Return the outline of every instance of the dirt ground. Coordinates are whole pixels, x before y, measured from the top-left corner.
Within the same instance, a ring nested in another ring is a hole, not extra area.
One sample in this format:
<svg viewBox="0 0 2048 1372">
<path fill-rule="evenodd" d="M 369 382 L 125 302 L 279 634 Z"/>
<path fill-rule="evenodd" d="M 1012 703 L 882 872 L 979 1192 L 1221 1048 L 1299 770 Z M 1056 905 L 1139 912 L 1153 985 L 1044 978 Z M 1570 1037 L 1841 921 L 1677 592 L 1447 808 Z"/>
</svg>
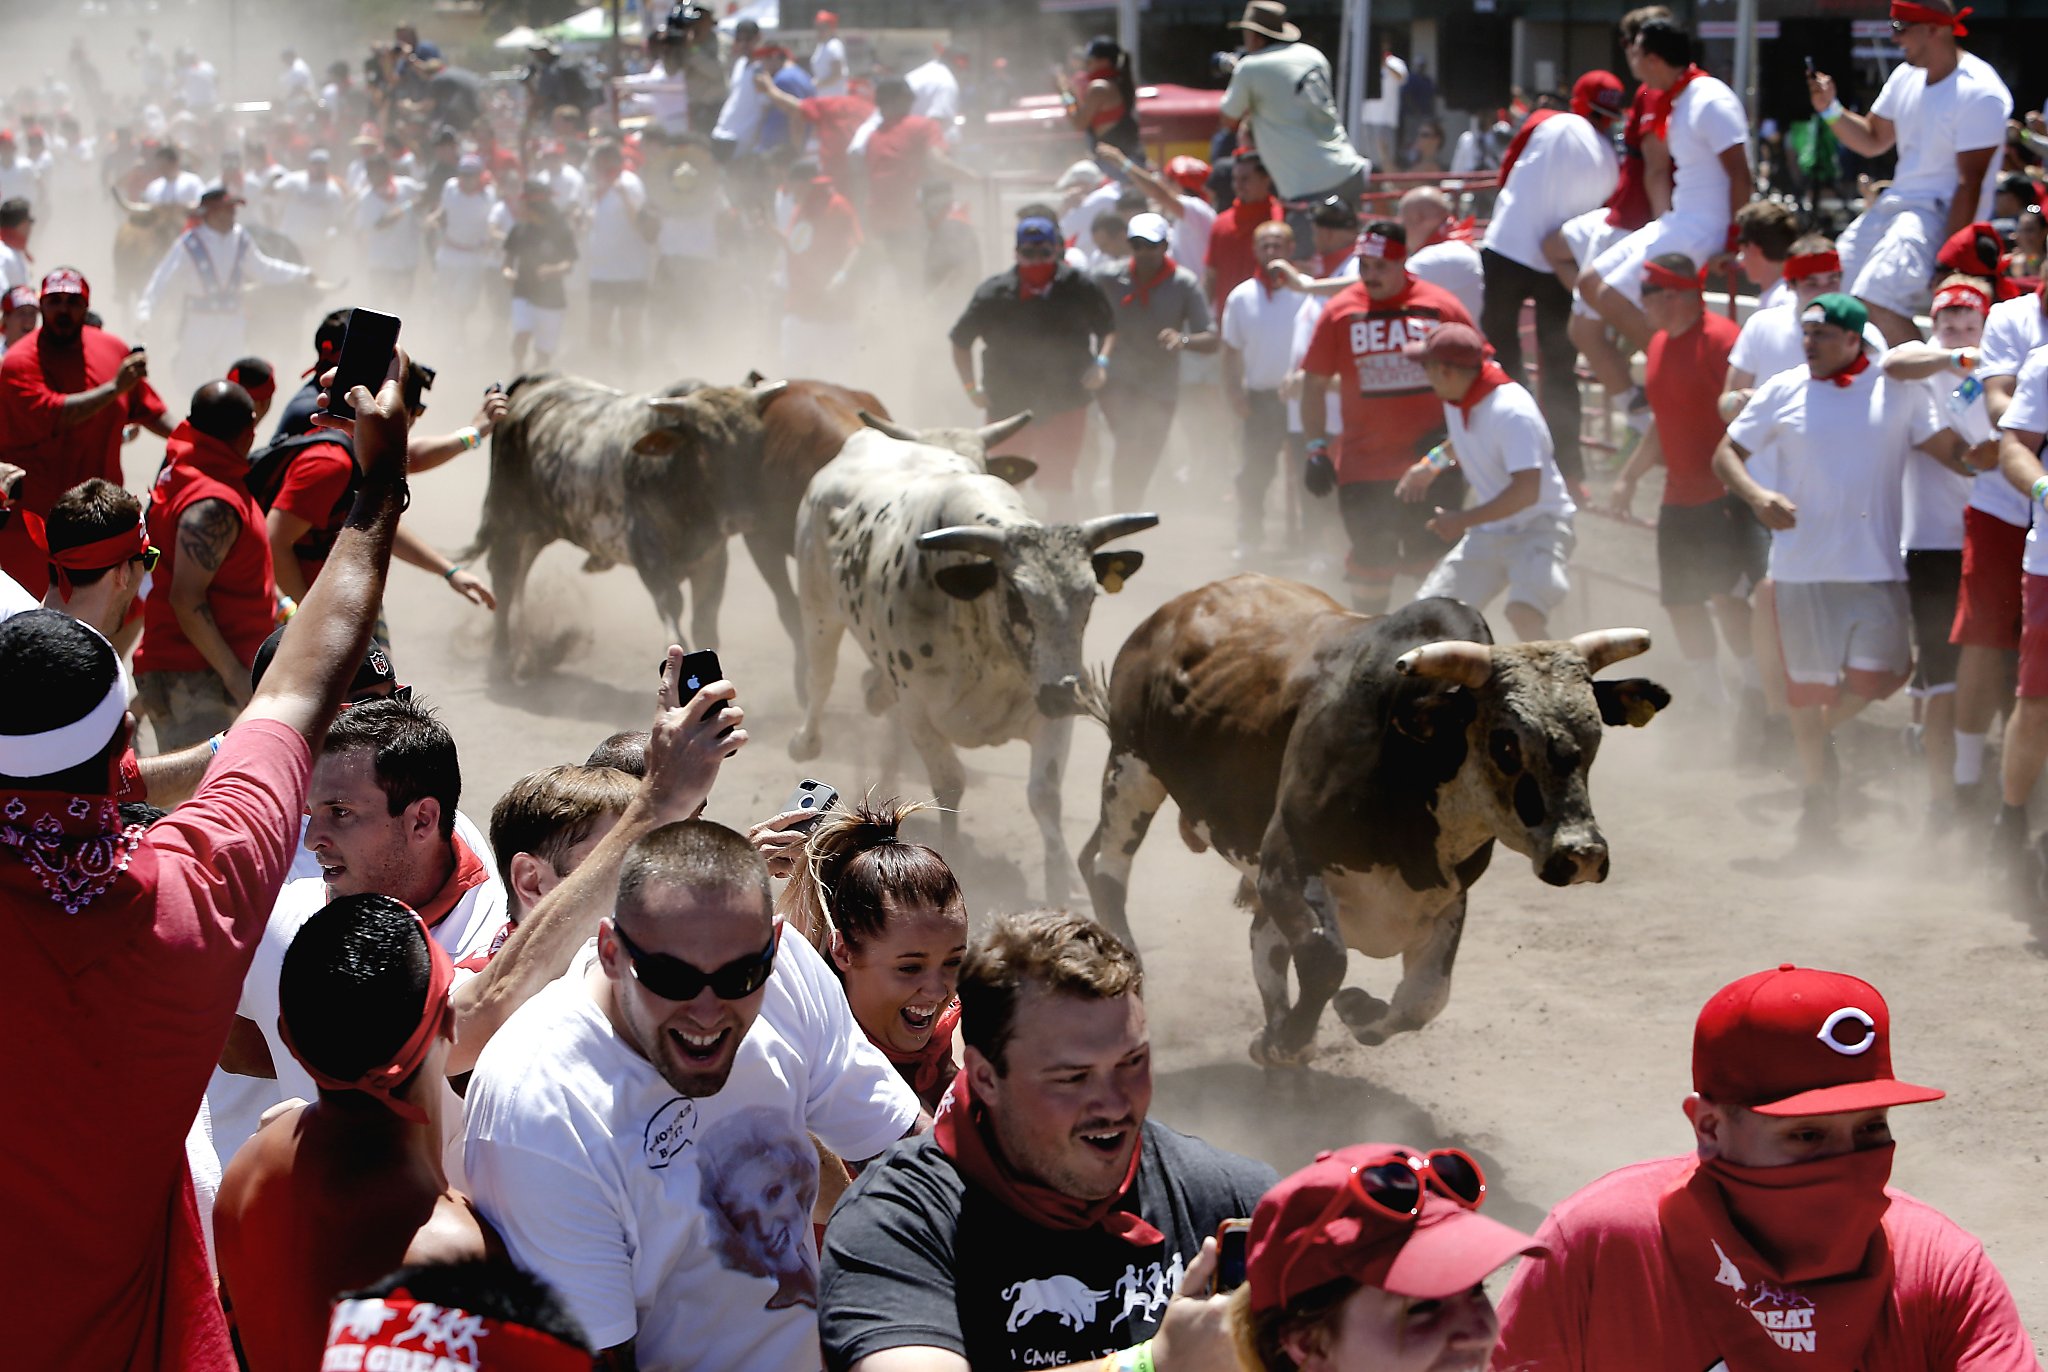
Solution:
<svg viewBox="0 0 2048 1372">
<path fill-rule="evenodd" d="M 2040 1083 L 2032 1075 L 2048 918 L 2015 914 L 1981 880 L 1975 842 L 1923 838 L 1917 764 L 1897 741 L 1907 712 L 1895 701 L 1858 735 L 1851 771 L 1866 799 L 1839 870 L 1815 877 L 1777 874 L 1769 861 L 1788 846 L 1797 790 L 1786 773 L 1734 771 L 1725 729 L 1682 697 L 1650 729 L 1611 731 L 1594 775 L 1594 798 L 1615 858 L 1606 884 L 1553 890 L 1504 849 L 1476 891 L 1451 1001 L 1437 1022 L 1376 1049 L 1358 1047 L 1327 1014 L 1312 1068 L 1266 1073 L 1246 1056 L 1259 1016 L 1233 874 L 1220 858 L 1186 851 L 1170 812 L 1154 825 L 1134 871 L 1130 914 L 1146 957 L 1157 1064 L 1156 1117 L 1289 1171 L 1319 1148 L 1370 1139 L 1467 1146 L 1484 1160 L 1493 1185 L 1490 1213 L 1533 1228 L 1550 1204 L 1613 1166 L 1685 1149 L 1691 1023 L 1701 1002 L 1723 982 L 1781 960 L 1852 971 L 1878 984 L 1893 1006 L 1899 1073 L 1947 1089 L 1946 1102 L 1896 1112 L 1897 1181 L 1981 1237 L 2012 1286 L 2037 1340 L 2048 1337 L 2048 1205 L 2042 1187 Z M 648 597 L 630 570 L 584 575 L 581 554 L 558 544 L 536 564 L 522 636 L 552 670 L 516 685 L 490 667 L 490 619 L 414 568 L 394 567 L 387 607 L 400 673 L 450 721 L 465 762 L 464 809 L 482 822 L 498 794 L 527 770 L 580 758 L 612 729 L 646 727 L 663 634 Z M 718 649 L 747 710 L 752 743 L 727 766 L 708 813 L 737 828 L 770 813 L 805 773 L 858 792 L 925 794 L 921 765 L 889 757 L 888 733 L 860 711 L 858 648 L 847 645 L 821 760 L 800 768 L 784 752 L 796 723 L 792 652 L 758 576 L 736 542 Z M 1107 664 L 1130 629 L 1167 597 L 1232 571 L 1234 443 L 1180 442 L 1155 488 L 1164 523 L 1130 541 L 1148 561 L 1123 594 L 1098 598 L 1088 639 L 1090 660 Z M 953 861 L 976 915 L 1034 904 L 1042 890 L 1036 830 L 1024 804 L 1025 748 L 966 753 L 970 779 Z M 1669 635 L 1647 587 L 1655 571 L 1647 532 L 1582 516 L 1576 593 L 1554 620 L 1558 633 L 1631 623 Z M 487 451 L 415 480 L 412 524 L 446 550 L 473 534 L 487 474 Z M 442 432 L 466 421 L 484 384 L 510 370 L 496 337 L 428 358 L 444 365 L 425 428 Z M 1093 827 L 1105 738 L 1089 723 L 1079 725 L 1064 794 L 1067 841 L 1077 853 Z M 756 359 L 702 346 L 672 373 L 736 382 Z M 1387 995 L 1397 968 L 1353 957 L 1349 981 Z M 154 475 L 160 446 L 146 439 L 129 449 L 129 480 L 139 489 Z M 878 388 L 902 419 L 931 424 L 965 416 L 912 414 L 903 380 Z M 1668 647 L 1624 668 L 1680 684 Z M 1261 569 L 1301 576 L 1303 563 L 1275 559 Z"/>
</svg>

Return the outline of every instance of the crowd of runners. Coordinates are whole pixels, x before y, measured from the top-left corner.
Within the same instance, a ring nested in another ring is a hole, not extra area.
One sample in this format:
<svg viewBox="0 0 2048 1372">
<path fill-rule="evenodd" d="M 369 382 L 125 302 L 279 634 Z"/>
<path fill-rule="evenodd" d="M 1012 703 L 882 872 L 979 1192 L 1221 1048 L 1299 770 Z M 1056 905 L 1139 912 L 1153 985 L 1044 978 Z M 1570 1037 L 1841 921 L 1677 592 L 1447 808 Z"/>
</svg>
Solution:
<svg viewBox="0 0 2048 1372">
<path fill-rule="evenodd" d="M 1353 141 L 1330 99 L 1331 69 L 1275 0 L 1252 0 L 1238 21 L 1216 152 L 1152 162 L 1127 52 L 1091 41 L 1059 84 L 1074 156 L 1003 201 L 972 137 L 997 76 L 951 45 L 901 71 L 855 69 L 834 14 L 818 11 L 801 51 L 680 4 L 611 82 L 541 38 L 511 85 L 456 66 L 411 27 L 321 72 L 287 48 L 266 100 L 237 104 L 204 54 L 141 34 L 119 72 L 84 46 L 0 113 L 0 928 L 16 1124 L 0 1147 L 0 1263 L 17 1366 L 92 1369 L 1091 1369 L 2039 1372 L 2021 1313 L 1981 1242 L 1893 1187 L 1889 1110 L 1943 1098 L 1894 1074 L 1891 1014 L 1879 989 L 1848 973 L 1781 964 L 1697 995 L 1688 1152 L 1589 1179 L 1530 1235 L 1487 1217 L 1484 1169 L 1465 1149 L 1370 1141 L 1298 1158 L 1287 1176 L 1153 1119 L 1147 976 L 1134 950 L 1082 910 L 977 917 L 944 854 L 903 834 L 918 805 L 873 800 L 768 815 L 743 834 L 700 815 L 752 722 L 732 681 L 693 681 L 671 646 L 649 720 L 535 767 L 475 818 L 460 811 L 459 726 L 413 693 L 380 614 L 394 553 L 487 610 L 494 588 L 401 523 L 416 477 L 489 443 L 516 398 L 493 386 L 461 429 L 422 425 L 435 368 L 401 349 L 380 387 L 330 392 L 355 306 L 431 321 L 437 343 L 502 356 L 508 379 L 547 368 L 656 381 L 650 322 L 712 338 L 735 315 L 790 378 L 874 368 L 935 413 L 1033 417 L 1003 452 L 1035 463 L 1028 499 L 1064 518 L 1102 481 L 1132 511 L 1201 461 L 1238 532 L 1217 570 L 1323 570 L 1363 614 L 1446 595 L 1544 640 L 1573 585 L 1577 521 L 1658 492 L 1655 571 L 1700 737 L 1797 771 L 1801 856 L 1837 853 L 1846 722 L 1910 685 L 1932 834 L 1962 828 L 2034 899 L 2026 806 L 2048 753 L 2048 562 L 2032 526 L 2048 494 L 2048 290 L 2040 283 L 2038 137 L 1947 1 L 1890 0 L 1901 64 L 1866 101 L 1810 70 L 1814 117 L 1856 156 L 1896 160 L 1837 233 L 1756 186 L 1749 118 L 1668 9 L 1623 18 L 1624 73 L 1590 70 L 1460 150 L 1461 170 L 1386 191 L 1373 156 L 1406 160 L 1396 84 Z M 90 200 L 116 204 L 113 280 L 65 263 Z M 147 431 L 164 459 L 140 495 L 123 484 L 123 450 Z"/>
</svg>

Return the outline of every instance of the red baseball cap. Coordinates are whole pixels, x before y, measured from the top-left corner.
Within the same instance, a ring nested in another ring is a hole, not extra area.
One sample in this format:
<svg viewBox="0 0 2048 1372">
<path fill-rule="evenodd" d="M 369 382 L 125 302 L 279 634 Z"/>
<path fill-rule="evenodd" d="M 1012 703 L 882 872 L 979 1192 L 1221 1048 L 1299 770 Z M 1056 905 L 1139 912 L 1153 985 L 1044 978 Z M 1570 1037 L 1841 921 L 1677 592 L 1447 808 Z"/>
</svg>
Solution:
<svg viewBox="0 0 2048 1372">
<path fill-rule="evenodd" d="M 1196 192 L 1208 181 L 1212 170 L 1208 163 L 1198 158 L 1183 154 L 1169 159 L 1164 168 L 1166 177 L 1187 191 Z"/>
<path fill-rule="evenodd" d="M 1408 343 L 1404 347 L 1404 354 L 1417 361 L 1435 361 L 1448 366 L 1478 368 L 1493 353 L 1483 336 L 1471 326 L 1458 323 L 1447 323 L 1438 327 L 1425 339 Z"/>
<path fill-rule="evenodd" d="M 1627 98 L 1623 84 L 1614 73 L 1600 68 L 1583 73 L 1573 84 L 1570 99 L 1571 112 L 1585 118 L 1597 116 L 1611 118 L 1619 116 L 1627 106 Z"/>
<path fill-rule="evenodd" d="M 44 297 L 60 294 L 76 294 L 90 300 L 89 282 L 74 268 L 61 267 L 51 271 L 42 279 L 39 296 Z"/>
<path fill-rule="evenodd" d="M 1728 984 L 1707 1002 L 1696 1023 L 1693 1064 L 1695 1090 L 1710 1101 L 1746 1107 L 1766 1116 L 1783 1117 L 1845 1113 L 1940 1100 L 1944 1091 L 1897 1080 L 1891 1062 L 1888 1006 L 1871 984 L 1850 975 L 1784 964 Z"/>
<path fill-rule="evenodd" d="M 1468 1290 L 1515 1255 L 1548 1256 L 1533 1237 L 1491 1220 L 1424 1187 L 1419 1212 L 1412 1221 L 1385 1215 L 1339 1193 L 1348 1191 L 1353 1170 L 1419 1151 L 1401 1145 L 1367 1143 L 1319 1153 L 1313 1163 L 1280 1181 L 1260 1199 L 1253 1216 L 1247 1242 L 1247 1278 L 1254 1311 L 1280 1309 L 1303 1293 L 1343 1278 L 1417 1300 L 1443 1299 Z"/>
<path fill-rule="evenodd" d="M 19 309 L 26 308 L 38 308 L 39 296 L 27 285 L 17 285 L 7 289 L 4 296 L 0 296 L 0 315 L 10 314 Z"/>
</svg>

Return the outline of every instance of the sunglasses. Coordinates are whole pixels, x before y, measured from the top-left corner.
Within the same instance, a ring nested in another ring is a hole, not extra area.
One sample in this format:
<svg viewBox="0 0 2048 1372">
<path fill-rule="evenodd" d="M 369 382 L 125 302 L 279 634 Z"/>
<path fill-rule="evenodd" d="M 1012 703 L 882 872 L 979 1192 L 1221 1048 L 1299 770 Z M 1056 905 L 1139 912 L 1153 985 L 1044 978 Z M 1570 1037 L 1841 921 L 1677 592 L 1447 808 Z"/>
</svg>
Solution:
<svg viewBox="0 0 2048 1372">
<path fill-rule="evenodd" d="M 680 1003 L 697 999 L 708 986 L 717 1000 L 740 1001 L 760 990 L 771 974 L 782 928 L 779 923 L 762 953 L 741 958 L 708 972 L 672 955 L 648 952 L 637 945 L 613 917 L 609 926 L 626 953 L 636 980 L 651 993 L 663 999 Z"/>
<path fill-rule="evenodd" d="M 1461 1209 L 1476 1210 L 1483 1203 L 1487 1188 L 1482 1168 L 1469 1154 L 1457 1149 L 1439 1149 L 1420 1156 L 1404 1152 L 1352 1167 L 1343 1187 L 1338 1188 L 1306 1231 L 1315 1233 L 1350 1206 L 1360 1207 L 1374 1216 L 1412 1224 L 1422 1209 L 1424 1189 L 1431 1190 Z M 1279 1288 L 1286 1291 L 1288 1274 L 1303 1250 L 1297 1249 L 1278 1275 Z"/>
<path fill-rule="evenodd" d="M 1015 252 L 1019 259 L 1029 261 L 1053 260 L 1058 254 L 1055 249 L 1051 247 L 1019 246 Z"/>
<path fill-rule="evenodd" d="M 161 550 L 153 545 L 147 546 L 136 558 L 142 563 L 145 574 L 152 574 L 161 556 Z"/>
</svg>

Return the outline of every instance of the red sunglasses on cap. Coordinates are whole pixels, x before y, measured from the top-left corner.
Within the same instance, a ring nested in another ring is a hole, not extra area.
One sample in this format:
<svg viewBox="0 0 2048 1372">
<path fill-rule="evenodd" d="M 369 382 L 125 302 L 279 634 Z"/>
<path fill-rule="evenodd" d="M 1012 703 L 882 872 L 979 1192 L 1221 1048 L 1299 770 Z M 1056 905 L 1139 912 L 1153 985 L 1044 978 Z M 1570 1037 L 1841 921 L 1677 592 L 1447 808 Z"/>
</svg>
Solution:
<svg viewBox="0 0 2048 1372">
<path fill-rule="evenodd" d="M 1346 1202 L 1355 1202 L 1374 1215 L 1402 1223 L 1413 1223 L 1422 1211 L 1425 1187 L 1462 1209 L 1476 1210 L 1483 1202 L 1487 1189 L 1484 1173 L 1478 1162 L 1462 1150 L 1446 1148 L 1419 1155 L 1404 1150 L 1353 1166 L 1343 1187 L 1336 1189 L 1314 1221 L 1302 1229 L 1314 1234 L 1340 1215 Z M 1288 1276 L 1304 1249 L 1295 1251 L 1279 1271 L 1277 1286 L 1286 1291 Z"/>
</svg>

